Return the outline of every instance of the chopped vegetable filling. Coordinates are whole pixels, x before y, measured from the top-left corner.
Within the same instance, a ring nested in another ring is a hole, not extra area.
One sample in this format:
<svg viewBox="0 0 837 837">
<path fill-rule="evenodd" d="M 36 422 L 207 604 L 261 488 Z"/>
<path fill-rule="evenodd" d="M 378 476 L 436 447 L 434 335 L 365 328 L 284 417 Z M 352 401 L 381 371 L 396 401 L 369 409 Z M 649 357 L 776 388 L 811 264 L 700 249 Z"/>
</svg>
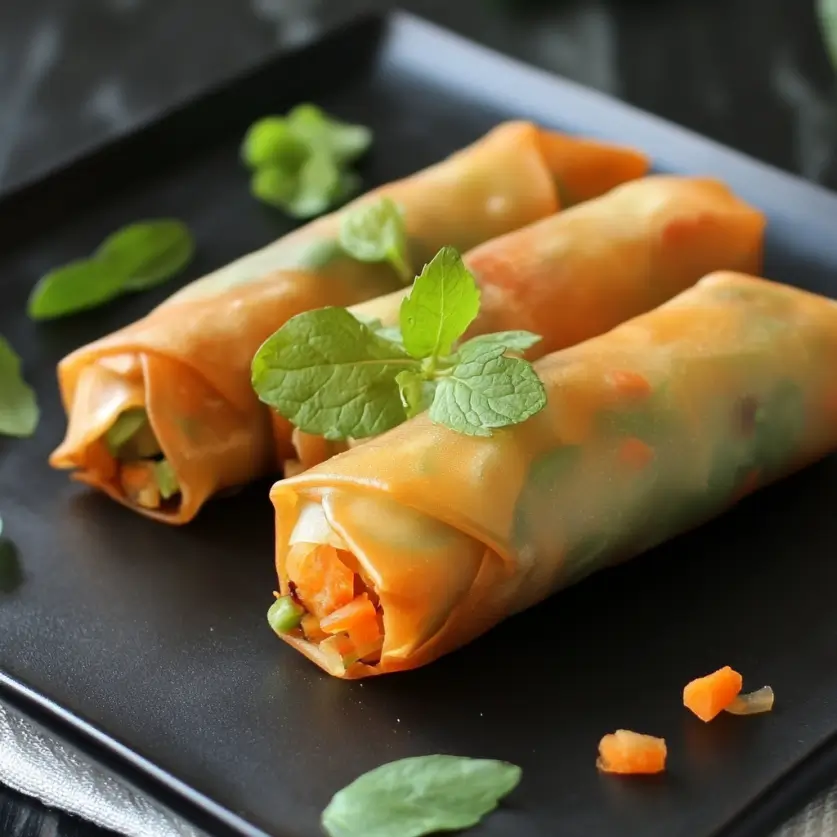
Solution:
<svg viewBox="0 0 837 837">
<path fill-rule="evenodd" d="M 384 640 L 382 612 L 376 596 L 367 586 L 361 576 L 349 567 L 355 563 L 351 553 L 327 544 L 296 543 L 289 550 L 286 566 L 292 596 L 281 597 L 271 608 L 268 614 L 269 621 L 277 632 L 287 633 L 298 627 L 305 639 L 318 645 L 326 656 L 346 667 L 359 661 L 377 662 Z M 300 618 L 283 630 L 276 627 L 276 615 L 279 603 L 284 600 L 300 609 Z"/>
<path fill-rule="evenodd" d="M 157 509 L 165 502 L 181 492 L 173 466 L 163 457 L 161 448 L 144 409 L 132 409 L 121 413 L 105 435 L 104 440 L 109 452 L 119 463 L 118 479 L 125 496 L 135 504 L 144 508 Z"/>
</svg>

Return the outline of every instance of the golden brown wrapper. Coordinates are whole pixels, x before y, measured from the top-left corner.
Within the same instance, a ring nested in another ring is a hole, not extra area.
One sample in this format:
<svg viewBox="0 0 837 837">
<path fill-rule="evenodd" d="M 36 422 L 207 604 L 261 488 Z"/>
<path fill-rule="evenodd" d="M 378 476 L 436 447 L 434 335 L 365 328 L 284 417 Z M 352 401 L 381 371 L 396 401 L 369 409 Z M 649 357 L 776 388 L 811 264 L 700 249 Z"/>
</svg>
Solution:
<svg viewBox="0 0 837 837">
<path fill-rule="evenodd" d="M 760 273 L 766 216 L 734 195 L 722 182 L 709 178 L 653 176 L 628 182 L 599 197 L 477 246 L 463 257 L 481 290 L 481 312 L 464 337 L 524 328 L 543 337 L 527 354 L 530 360 L 594 337 L 672 298 L 712 271 L 723 269 Z M 311 467 L 346 448 L 345 443 L 328 441 L 296 430 L 292 439 L 301 468 Z M 356 306 L 351 310 L 362 317 L 381 320 L 384 325 L 396 325 L 404 290 Z M 291 475 L 299 468 L 291 462 Z"/>
<path fill-rule="evenodd" d="M 284 639 L 331 674 L 350 679 L 415 668 L 464 645 L 493 626 L 590 573 L 636 555 L 725 511 L 758 487 L 772 483 L 837 449 L 837 302 L 787 286 L 736 273 L 715 273 L 664 305 L 587 342 L 543 358 L 535 366 L 548 391 L 548 406 L 531 420 L 497 432 L 489 438 L 465 436 L 432 423 L 425 414 L 271 489 L 277 524 L 277 569 L 283 594 L 290 588 L 285 564 L 290 544 L 330 544 L 351 553 L 367 586 L 380 597 L 386 634 L 379 664 L 354 663 L 345 668 L 295 631 Z"/>
<path fill-rule="evenodd" d="M 324 305 L 348 306 L 391 291 L 400 284 L 390 266 L 356 263 L 335 246 L 341 215 L 355 205 L 387 195 L 405 209 L 411 256 L 420 266 L 446 244 L 466 250 L 481 242 L 551 214 L 559 208 L 558 192 L 564 180 L 579 198 L 646 173 L 649 164 L 645 156 L 630 149 L 557 135 L 526 122 L 502 123 L 476 143 L 424 171 L 371 192 L 341 210 L 310 223 L 273 244 L 183 288 L 140 321 L 72 353 L 58 365 L 59 384 L 69 423 L 66 438 L 49 459 L 53 467 L 74 469 L 76 477 L 146 515 L 168 523 L 187 523 L 214 493 L 275 471 L 278 460 L 290 454 L 290 425 L 271 417 L 250 386 L 250 362 L 259 345 L 291 316 Z M 160 447 L 177 475 L 181 491 L 180 502 L 153 509 L 137 507 L 128 500 L 116 476 L 117 466 L 100 437 L 125 408 L 145 406 Z"/>
</svg>

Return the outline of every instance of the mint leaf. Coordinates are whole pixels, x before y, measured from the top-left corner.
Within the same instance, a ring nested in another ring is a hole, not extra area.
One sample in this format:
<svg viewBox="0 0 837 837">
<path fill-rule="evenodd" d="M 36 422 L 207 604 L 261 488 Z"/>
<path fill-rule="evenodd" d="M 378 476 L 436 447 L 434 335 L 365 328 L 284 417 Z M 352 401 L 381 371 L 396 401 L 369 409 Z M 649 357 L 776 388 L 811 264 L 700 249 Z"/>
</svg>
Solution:
<svg viewBox="0 0 837 837">
<path fill-rule="evenodd" d="M 446 755 L 432 755 L 404 759 L 386 764 L 363 775 L 335 795 L 322 815 L 322 826 L 328 837 L 419 837 L 438 832 L 464 829 L 475 825 L 486 815 L 495 809 L 500 801 L 519 784 L 522 774 L 520 767 L 502 761 L 475 759 Z"/>
<path fill-rule="evenodd" d="M 483 335 L 473 338 L 460 346 L 460 350 L 466 347 L 501 347 L 506 351 L 520 353 L 524 352 L 541 341 L 542 337 L 531 332 L 522 331 L 509 331 Z"/>
<path fill-rule="evenodd" d="M 524 360 L 503 356 L 503 346 L 466 346 L 460 350 L 460 361 L 447 376 L 440 380 L 429 412 L 430 420 L 467 435 L 490 436 L 493 429 L 521 423 L 543 409 L 546 404 L 546 390 L 531 365 Z"/>
<path fill-rule="evenodd" d="M 35 393 L 24 380 L 21 373 L 21 359 L 6 340 L 0 335 L 0 434 L 15 437 L 28 437 L 34 434 L 40 415 Z"/>
<path fill-rule="evenodd" d="M 342 247 L 347 253 L 358 261 L 372 263 L 389 262 L 406 284 L 415 275 L 408 263 L 406 226 L 403 210 L 389 198 L 385 197 L 373 202 L 363 204 L 346 213 L 341 220 L 339 239 Z"/>
<path fill-rule="evenodd" d="M 97 307 L 114 299 L 121 294 L 126 282 L 126 276 L 106 262 L 93 259 L 82 259 L 51 271 L 39 280 L 30 295 L 28 302 L 28 314 L 33 320 L 41 321 L 60 317 Z"/>
<path fill-rule="evenodd" d="M 403 421 L 405 416 L 396 380 L 399 371 L 421 368 L 401 347 L 376 335 L 344 308 L 328 307 L 294 316 L 260 347 L 252 362 L 252 384 L 260 399 L 275 409 L 303 431 L 323 436 L 329 440 L 366 437 L 379 434 Z"/>
<path fill-rule="evenodd" d="M 285 118 L 277 116 L 269 116 L 259 120 L 250 127 L 242 143 L 241 154 L 243 162 L 250 168 L 257 169 L 270 166 L 277 167 L 294 172 L 302 165 L 309 153 L 308 143 L 293 128 Z"/>
<path fill-rule="evenodd" d="M 837 69 L 837 0 L 818 0 L 817 5 L 817 15 L 820 27 L 827 51 L 833 66 Z"/>
<path fill-rule="evenodd" d="M 283 167 L 275 166 L 265 166 L 255 171 L 251 179 L 250 189 L 253 196 L 261 202 L 279 209 L 285 210 L 298 191 L 298 173 L 289 171 Z"/>
<path fill-rule="evenodd" d="M 294 135 L 312 147 L 325 150 L 342 165 L 354 162 L 368 150 L 372 141 L 372 132 L 364 126 L 350 124 L 331 118 L 320 108 L 311 104 L 304 104 L 296 107 L 288 114 L 287 123 Z"/>
<path fill-rule="evenodd" d="M 327 211 L 340 193 L 342 185 L 340 169 L 334 159 L 326 153 L 315 153 L 310 156 L 300 169 L 297 189 L 292 199 L 287 202 L 286 211 L 294 217 L 302 219 L 314 217 Z"/>
<path fill-rule="evenodd" d="M 427 380 L 419 371 L 406 370 L 399 373 L 396 378 L 402 403 L 405 409 L 407 418 L 411 418 L 427 409 L 432 403 L 436 388 L 436 382 Z"/>
<path fill-rule="evenodd" d="M 188 228 L 183 222 L 173 219 L 163 219 L 136 223 L 125 227 L 108 237 L 94 254 L 94 260 L 105 263 L 111 270 L 123 277 L 122 291 L 139 291 L 148 289 L 164 282 L 181 272 L 192 260 L 195 250 L 195 242 Z"/>
<path fill-rule="evenodd" d="M 455 249 L 446 246 L 425 267 L 417 278 L 409 295 L 403 300 L 400 311 L 400 324 L 405 347 L 408 353 L 416 358 L 434 358 L 449 354 L 454 344 L 477 316 L 480 304 L 480 294 L 475 281 Z"/>
</svg>

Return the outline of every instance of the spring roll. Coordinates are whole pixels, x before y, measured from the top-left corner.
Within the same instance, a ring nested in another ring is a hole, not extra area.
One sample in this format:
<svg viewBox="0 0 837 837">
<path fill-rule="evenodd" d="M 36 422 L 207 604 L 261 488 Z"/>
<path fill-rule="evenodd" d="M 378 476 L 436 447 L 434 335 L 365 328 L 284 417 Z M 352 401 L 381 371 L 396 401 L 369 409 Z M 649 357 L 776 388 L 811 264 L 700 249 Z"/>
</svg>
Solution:
<svg viewBox="0 0 837 837">
<path fill-rule="evenodd" d="M 357 678 L 415 668 L 463 645 L 505 619 L 592 572 L 637 555 L 723 512 L 749 493 L 810 464 L 837 448 L 837 303 L 811 293 L 737 273 L 715 273 L 662 306 L 582 344 L 545 357 L 534 364 L 549 394 L 546 408 L 527 422 L 496 432 L 490 438 L 461 435 L 430 422 L 426 413 L 297 477 L 276 484 L 272 491 L 277 527 L 277 567 L 281 591 L 304 616 L 283 638 L 333 676 Z"/>
<path fill-rule="evenodd" d="M 49 460 L 54 468 L 74 469 L 75 477 L 149 517 L 169 523 L 188 523 L 212 494 L 274 472 L 282 448 L 290 455 L 290 425 L 273 432 L 269 411 L 259 403 L 250 385 L 250 364 L 257 347 L 290 316 L 324 305 L 350 305 L 394 290 L 401 284 L 391 266 L 360 263 L 348 257 L 338 246 L 338 230 L 343 213 L 364 202 L 387 196 L 404 208 L 411 259 L 421 265 L 447 243 L 465 249 L 554 213 L 559 207 L 559 192 L 583 199 L 647 172 L 648 159 L 633 150 L 563 136 L 522 121 L 499 125 L 478 142 L 425 171 L 383 187 L 180 290 L 142 320 L 78 350 L 60 362 L 58 372 L 62 398 L 69 422 L 65 439 Z"/>
<path fill-rule="evenodd" d="M 527 353 L 530 360 L 604 333 L 620 323 L 660 305 L 711 272 L 724 269 L 756 274 L 761 273 L 765 216 L 738 198 L 722 183 L 714 179 L 651 176 L 622 185 L 603 196 L 480 245 L 463 257 L 481 290 L 481 312 L 464 338 L 512 329 L 526 329 L 544 338 Z M 313 466 L 348 446 L 294 430 L 293 438 L 297 459 L 285 465 L 288 476 Z M 353 307 L 354 314 L 395 326 L 405 290 Z"/>
</svg>

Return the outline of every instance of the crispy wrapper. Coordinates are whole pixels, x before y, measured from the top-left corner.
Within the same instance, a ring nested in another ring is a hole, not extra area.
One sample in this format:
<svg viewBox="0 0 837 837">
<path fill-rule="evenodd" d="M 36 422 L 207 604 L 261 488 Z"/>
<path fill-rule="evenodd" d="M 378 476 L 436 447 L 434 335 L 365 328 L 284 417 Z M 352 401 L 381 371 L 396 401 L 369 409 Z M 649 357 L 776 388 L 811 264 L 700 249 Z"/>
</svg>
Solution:
<svg viewBox="0 0 837 837">
<path fill-rule="evenodd" d="M 761 273 L 765 216 L 738 198 L 722 183 L 714 179 L 654 176 L 629 182 L 600 197 L 483 244 L 463 257 L 481 289 L 481 311 L 464 338 L 512 329 L 527 329 L 544 338 L 527 353 L 530 360 L 589 339 L 674 297 L 710 272 L 723 269 L 755 274 Z M 312 466 L 347 448 L 346 443 L 330 442 L 295 429 L 293 439 L 297 462 L 290 463 L 289 475 Z M 386 325 L 396 325 L 404 290 L 354 307 L 353 313 L 380 320 Z"/>
<path fill-rule="evenodd" d="M 180 290 L 142 320 L 72 353 L 60 363 L 58 373 L 63 403 L 70 419 L 66 438 L 49 459 L 54 468 L 75 469 L 75 477 L 148 516 L 170 523 L 186 523 L 215 493 L 276 471 L 278 461 L 291 454 L 289 425 L 271 417 L 250 386 L 250 363 L 260 344 L 292 315 L 327 305 L 348 306 L 394 290 L 400 284 L 390 266 L 358 263 L 344 255 L 337 244 L 339 220 L 345 209 L 322 218 Z M 404 207 L 412 261 L 421 266 L 446 244 L 465 250 L 558 211 L 560 191 L 581 200 L 647 172 L 648 159 L 632 150 L 553 133 L 526 122 L 504 123 L 474 144 L 431 168 L 362 196 L 348 207 L 386 195 Z M 103 435 L 125 410 L 144 407 L 156 440 L 178 479 L 180 492 L 175 499 L 152 509 L 141 506 L 127 493 L 119 465 L 103 442 Z"/>
<path fill-rule="evenodd" d="M 288 642 L 336 677 L 355 678 L 415 668 L 465 644 L 503 620 L 590 573 L 636 555 L 716 516 L 753 491 L 808 465 L 837 448 L 837 303 L 823 297 L 747 275 L 724 272 L 709 276 L 668 303 L 601 336 L 538 361 L 535 366 L 549 393 L 546 409 L 528 421 L 485 438 L 464 436 L 430 422 L 425 414 L 272 488 L 277 524 L 277 568 L 282 590 L 312 582 L 302 577 L 305 551 L 328 543 L 380 605 L 384 635 L 380 660 L 365 663 L 325 653 L 321 642 L 305 640 L 298 629 L 285 636 Z"/>
</svg>

